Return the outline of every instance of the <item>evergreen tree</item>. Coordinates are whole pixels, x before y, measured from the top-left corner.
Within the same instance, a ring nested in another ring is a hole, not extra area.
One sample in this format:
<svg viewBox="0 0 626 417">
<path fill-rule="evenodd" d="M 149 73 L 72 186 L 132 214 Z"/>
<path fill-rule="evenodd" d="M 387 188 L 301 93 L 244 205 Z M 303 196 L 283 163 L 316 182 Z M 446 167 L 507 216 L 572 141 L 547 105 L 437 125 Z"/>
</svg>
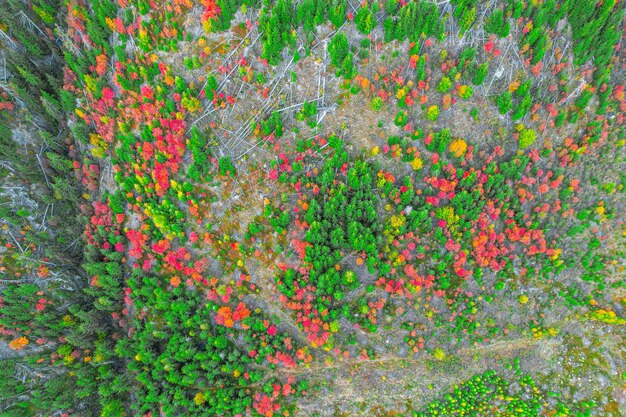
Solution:
<svg viewBox="0 0 626 417">
<path fill-rule="evenodd" d="M 511 109 L 512 105 L 512 95 L 509 91 L 505 91 L 505 92 L 499 95 L 496 99 L 496 103 L 501 114 L 505 114 L 506 113 Z"/>
<path fill-rule="evenodd" d="M 339 33 L 335 35 L 328 45 L 328 50 L 330 58 L 332 63 L 335 67 L 339 67 L 343 62 L 345 58 L 349 51 L 349 43 L 344 33 Z"/>
<path fill-rule="evenodd" d="M 488 63 L 486 62 L 477 66 L 475 69 L 472 81 L 474 85 L 481 85 L 484 81 L 487 75 L 488 71 Z"/>
<path fill-rule="evenodd" d="M 367 6 L 362 6 L 357 12 L 354 19 L 357 28 L 361 33 L 365 34 L 369 34 L 372 30 L 375 23 L 375 19 L 371 9 Z"/>
<path fill-rule="evenodd" d="M 501 9 L 496 9 L 492 14 L 487 20 L 485 25 L 485 29 L 488 33 L 492 33 L 496 34 L 500 37 L 505 37 L 509 35 L 510 29 L 510 25 L 507 20 L 505 14 Z"/>
</svg>

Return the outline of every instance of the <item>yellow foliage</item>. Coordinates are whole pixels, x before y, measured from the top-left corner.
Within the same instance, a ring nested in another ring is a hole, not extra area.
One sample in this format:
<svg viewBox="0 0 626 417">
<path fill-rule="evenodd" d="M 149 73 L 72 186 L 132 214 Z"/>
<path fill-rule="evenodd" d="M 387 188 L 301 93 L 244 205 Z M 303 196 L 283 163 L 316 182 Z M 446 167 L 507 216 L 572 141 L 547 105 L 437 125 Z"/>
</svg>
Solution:
<svg viewBox="0 0 626 417">
<path fill-rule="evenodd" d="M 604 202 L 602 201 L 601 200 L 598 204 L 598 205 L 595 210 L 596 213 L 600 215 L 602 215 L 605 213 Z"/>
<path fill-rule="evenodd" d="M 434 359 L 440 360 L 440 361 L 445 359 L 446 355 L 444 350 L 440 348 L 435 348 L 433 356 L 436 358 Z"/>
<path fill-rule="evenodd" d="M 378 154 L 380 150 L 378 146 L 375 146 L 371 151 L 372 156 L 374 156 L 378 155 Z"/>
<path fill-rule="evenodd" d="M 404 216 L 405 215 L 393 215 L 390 219 L 390 224 L 392 227 L 397 229 L 404 225 L 406 220 Z"/>
<path fill-rule="evenodd" d="M 467 143 L 462 139 L 456 139 L 451 144 L 450 143 L 449 150 L 455 157 L 459 158 L 465 155 L 465 154 L 467 150 Z"/>
<path fill-rule="evenodd" d="M 199 392 L 195 395 L 194 400 L 195 404 L 198 405 L 205 403 L 206 399 L 202 392 Z"/>
<path fill-rule="evenodd" d="M 91 154 L 96 158 L 100 159 L 104 159 L 106 155 L 106 153 L 104 149 L 98 146 L 91 149 Z"/>
<path fill-rule="evenodd" d="M 412 169 L 416 171 L 421 169 L 423 165 L 423 162 L 421 158 L 417 157 L 411 161 L 411 165 Z"/>
<path fill-rule="evenodd" d="M 406 89 L 404 88 L 402 88 L 398 90 L 396 94 L 396 98 L 399 100 L 403 98 L 406 94 Z"/>
<path fill-rule="evenodd" d="M 589 314 L 592 320 L 599 321 L 609 324 L 615 324 L 622 325 L 626 324 L 626 319 L 617 316 L 615 312 L 611 310 L 607 309 L 598 309 Z"/>
<path fill-rule="evenodd" d="M 210 19 L 208 19 L 204 21 L 203 20 L 202 24 L 205 31 L 205 32 L 209 33 L 211 29 L 211 24 L 212 20 Z"/>
<path fill-rule="evenodd" d="M 83 78 L 85 83 L 86 89 L 91 92 L 95 92 L 96 88 L 96 79 L 87 74 L 84 74 Z"/>
</svg>

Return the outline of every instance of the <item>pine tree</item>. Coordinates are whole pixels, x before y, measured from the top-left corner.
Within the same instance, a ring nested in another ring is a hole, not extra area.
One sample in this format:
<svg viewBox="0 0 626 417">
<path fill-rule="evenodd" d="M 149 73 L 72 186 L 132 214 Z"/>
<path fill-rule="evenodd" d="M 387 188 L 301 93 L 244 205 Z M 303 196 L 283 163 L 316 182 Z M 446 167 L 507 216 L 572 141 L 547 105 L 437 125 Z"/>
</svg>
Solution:
<svg viewBox="0 0 626 417">
<path fill-rule="evenodd" d="M 504 13 L 501 9 L 496 9 L 492 14 L 487 20 L 485 25 L 485 29 L 488 33 L 492 33 L 496 34 L 500 37 L 505 37 L 509 35 L 510 29 L 510 25 L 508 22 Z"/>
<path fill-rule="evenodd" d="M 339 27 L 345 22 L 346 6 L 346 0 L 329 0 L 328 7 L 328 17 L 335 27 Z"/>
<path fill-rule="evenodd" d="M 474 75 L 472 80 L 473 84 L 477 86 L 482 84 L 484 81 L 487 75 L 488 71 L 488 63 L 486 62 L 482 64 L 477 66 L 474 72 Z"/>
<path fill-rule="evenodd" d="M 349 51 L 349 43 L 344 33 L 339 33 L 335 35 L 328 45 L 328 50 L 332 63 L 335 67 L 339 67 L 342 63 Z"/>
<path fill-rule="evenodd" d="M 501 114 L 505 114 L 506 113 L 511 109 L 512 105 L 512 94 L 508 91 L 506 91 L 498 96 L 496 99 L 496 103 Z"/>
<path fill-rule="evenodd" d="M 355 19 L 356 26 L 359 31 L 364 34 L 369 34 L 372 30 L 374 26 L 375 20 L 373 14 L 371 10 L 368 6 L 362 6 L 357 12 Z"/>
<path fill-rule="evenodd" d="M 353 57 L 352 53 L 348 53 L 344 59 L 343 60 L 341 68 L 341 71 L 345 79 L 352 79 L 356 74 L 356 70 L 353 63 Z"/>
</svg>

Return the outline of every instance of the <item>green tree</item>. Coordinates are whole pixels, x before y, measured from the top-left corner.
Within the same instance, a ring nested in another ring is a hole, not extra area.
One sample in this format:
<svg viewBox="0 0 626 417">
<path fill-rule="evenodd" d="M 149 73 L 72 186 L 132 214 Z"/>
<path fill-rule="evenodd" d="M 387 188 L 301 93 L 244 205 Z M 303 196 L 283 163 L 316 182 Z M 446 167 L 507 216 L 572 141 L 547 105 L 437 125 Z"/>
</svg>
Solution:
<svg viewBox="0 0 626 417">
<path fill-rule="evenodd" d="M 498 96 L 497 96 L 496 100 L 496 104 L 498 107 L 499 111 L 501 114 L 505 114 L 511 109 L 512 105 L 512 94 L 508 91 L 506 91 Z"/>
<path fill-rule="evenodd" d="M 345 22 L 346 12 L 346 0 L 329 0 L 327 12 L 328 12 L 328 17 L 335 27 L 339 27 Z"/>
<path fill-rule="evenodd" d="M 354 66 L 352 53 L 348 53 L 344 59 L 343 60 L 341 68 L 341 72 L 343 76 L 347 79 L 351 79 L 357 74 Z"/>
<path fill-rule="evenodd" d="M 449 77 L 445 76 L 443 76 L 436 88 L 437 91 L 442 94 L 447 92 L 452 86 L 452 82 Z"/>
<path fill-rule="evenodd" d="M 522 149 L 526 148 L 531 145 L 533 144 L 536 139 L 537 136 L 535 130 L 531 129 L 523 129 L 519 134 L 519 147 Z"/>
<path fill-rule="evenodd" d="M 349 44 L 347 39 L 344 33 L 339 33 L 335 35 L 328 45 L 328 50 L 331 60 L 332 64 L 336 67 L 340 67 L 349 51 Z"/>
<path fill-rule="evenodd" d="M 505 13 L 500 9 L 496 9 L 492 14 L 487 20 L 485 26 L 485 30 L 489 33 L 493 33 L 501 37 L 505 37 L 509 35 L 510 29 L 510 24 L 506 18 Z"/>
<path fill-rule="evenodd" d="M 354 19 L 357 28 L 361 33 L 365 34 L 369 34 L 372 30 L 375 23 L 375 19 L 371 10 L 368 6 L 362 6 L 357 12 Z"/>
<path fill-rule="evenodd" d="M 482 85 L 488 73 L 488 63 L 486 62 L 477 66 L 475 69 L 472 81 L 474 85 L 479 86 L 477 85 Z"/>
</svg>

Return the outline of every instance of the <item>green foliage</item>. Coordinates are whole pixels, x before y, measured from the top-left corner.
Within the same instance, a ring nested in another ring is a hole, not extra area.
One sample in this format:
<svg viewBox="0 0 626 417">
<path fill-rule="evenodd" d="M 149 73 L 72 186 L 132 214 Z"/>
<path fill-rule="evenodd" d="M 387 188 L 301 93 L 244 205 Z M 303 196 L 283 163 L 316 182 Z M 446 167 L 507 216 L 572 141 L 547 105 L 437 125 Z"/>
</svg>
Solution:
<svg viewBox="0 0 626 417">
<path fill-rule="evenodd" d="M 328 49 L 329 55 L 331 59 L 332 64 L 336 67 L 340 67 L 344 61 L 349 52 L 349 46 L 348 41 L 344 33 L 339 33 L 334 36 L 328 45 Z"/>
<path fill-rule="evenodd" d="M 504 12 L 500 9 L 496 9 L 486 21 L 485 30 L 489 33 L 493 33 L 501 37 L 505 37 L 509 35 L 510 29 L 510 25 L 506 17 Z"/>
<path fill-rule="evenodd" d="M 432 121 L 436 121 L 438 119 L 440 112 L 439 107 L 435 105 L 428 107 L 426 114 L 427 118 Z"/>
<path fill-rule="evenodd" d="M 383 23 L 383 27 L 385 34 L 385 41 L 388 42 L 395 40 L 402 41 L 407 39 L 411 42 L 418 42 L 424 37 L 429 37 L 433 36 L 438 39 L 443 40 L 445 36 L 445 31 L 443 23 L 439 18 L 439 11 L 436 5 L 430 2 L 422 0 L 408 2 L 405 6 L 397 8 L 395 3 L 387 3 L 386 10 L 394 10 L 395 14 L 387 17 Z"/>
<path fill-rule="evenodd" d="M 292 35 L 291 37 L 294 14 L 293 6 L 291 0 L 278 0 L 272 8 L 264 7 L 261 12 L 259 23 L 259 27 L 262 28 L 262 56 L 271 64 L 276 65 L 280 59 L 280 55 L 285 46 L 294 44 L 295 40 Z"/>
<path fill-rule="evenodd" d="M 522 129 L 520 133 L 519 134 L 519 147 L 522 149 L 526 148 L 533 144 L 535 141 L 537 136 L 535 130 L 531 129 Z"/>
<path fill-rule="evenodd" d="M 444 129 L 434 133 L 432 141 L 425 147 L 430 151 L 439 153 L 440 155 L 444 153 L 448 147 L 452 139 L 449 129 Z"/>
<path fill-rule="evenodd" d="M 470 28 L 474 21 L 476 17 L 476 10 L 475 6 L 473 7 L 468 7 L 464 8 L 462 13 L 456 18 L 459 18 L 459 25 L 460 33 L 463 34 Z M 458 10 L 459 5 L 456 9 Z"/>
<path fill-rule="evenodd" d="M 381 97 L 377 96 L 375 97 L 374 97 L 370 103 L 370 107 L 373 108 L 371 109 L 377 112 L 378 111 L 382 108 L 383 104 L 383 101 Z"/>
<path fill-rule="evenodd" d="M 514 111 L 511 117 L 513 121 L 523 118 L 527 114 L 530 109 L 532 105 L 532 97 L 528 91 L 523 97 L 521 101 L 514 109 Z"/>
<path fill-rule="evenodd" d="M 343 60 L 340 73 L 342 74 L 344 78 L 348 79 L 352 79 L 353 77 L 357 75 L 356 69 L 353 62 L 353 57 L 352 53 L 348 53 L 344 59 Z"/>
<path fill-rule="evenodd" d="M 445 76 L 443 76 L 436 88 L 437 91 L 442 94 L 447 92 L 452 86 L 452 82 L 449 77 Z"/>
<path fill-rule="evenodd" d="M 512 105 L 512 94 L 508 91 L 506 91 L 498 96 L 497 96 L 496 100 L 496 104 L 498 107 L 499 111 L 501 114 L 505 114 L 511 109 Z"/>
<path fill-rule="evenodd" d="M 283 134 L 283 123 L 281 115 L 277 112 L 273 112 L 265 121 L 261 122 L 261 131 L 263 135 L 267 136 L 273 133 L 278 137 L 281 137 Z"/>
<path fill-rule="evenodd" d="M 356 26 L 359 31 L 364 34 L 369 34 L 372 30 L 375 24 L 375 19 L 371 9 L 367 6 L 360 7 L 355 16 L 354 19 Z"/>
<path fill-rule="evenodd" d="M 218 163 L 220 175 L 225 176 L 227 175 L 235 177 L 236 173 L 236 169 L 231 160 L 230 157 L 226 156 L 228 157 L 223 157 L 219 158 Z"/>
<path fill-rule="evenodd" d="M 456 386 L 454 390 L 427 404 L 418 411 L 411 412 L 413 417 L 425 417 L 447 415 L 464 415 L 469 413 L 479 415 L 491 415 L 492 413 L 525 417 L 541 415 L 545 413 L 555 413 L 557 408 L 562 411 L 566 407 L 559 403 L 556 407 L 548 405 L 541 392 L 537 389 L 536 384 L 532 377 L 521 374 L 517 358 L 514 363 L 516 374 L 513 381 L 507 380 L 492 370 L 475 375 L 468 380 Z M 577 416 L 587 416 L 593 404 L 583 403 L 577 407 Z M 573 415 L 569 410 L 565 415 Z"/>
<path fill-rule="evenodd" d="M 479 65 L 475 67 L 472 83 L 477 86 L 482 85 L 488 73 L 488 63 L 486 62 L 484 63 Z"/>
<path fill-rule="evenodd" d="M 331 0 L 328 2 L 327 9 L 328 17 L 335 27 L 339 27 L 345 22 L 346 10 L 347 6 L 346 0 Z"/>
</svg>

